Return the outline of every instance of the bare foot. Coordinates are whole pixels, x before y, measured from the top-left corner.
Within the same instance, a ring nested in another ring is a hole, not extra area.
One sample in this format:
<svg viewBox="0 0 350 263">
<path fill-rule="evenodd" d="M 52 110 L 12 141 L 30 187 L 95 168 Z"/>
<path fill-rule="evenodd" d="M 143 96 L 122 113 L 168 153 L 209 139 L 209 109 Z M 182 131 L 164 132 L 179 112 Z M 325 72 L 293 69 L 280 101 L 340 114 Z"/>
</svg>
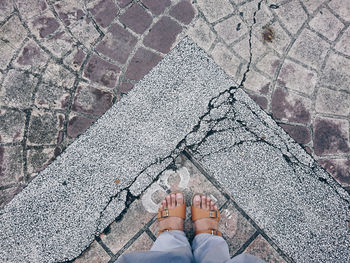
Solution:
<svg viewBox="0 0 350 263">
<path fill-rule="evenodd" d="M 198 207 L 205 210 L 214 210 L 216 211 L 218 209 L 216 205 L 211 199 L 210 197 L 204 195 L 196 194 L 193 198 L 193 206 Z M 218 223 L 216 220 L 209 218 L 203 218 L 196 220 L 194 223 L 194 228 L 195 232 L 198 232 L 203 230 L 207 230 L 211 229 L 218 230 Z"/>
<path fill-rule="evenodd" d="M 179 217 L 170 216 L 160 221 L 159 222 L 159 231 L 166 229 L 173 230 L 179 230 L 183 231 L 184 229 L 184 219 L 183 219 Z M 184 204 L 184 197 L 182 193 L 175 193 L 177 194 L 172 193 L 172 194 L 167 195 L 160 205 L 160 209 L 172 209 L 180 205 Z"/>
</svg>

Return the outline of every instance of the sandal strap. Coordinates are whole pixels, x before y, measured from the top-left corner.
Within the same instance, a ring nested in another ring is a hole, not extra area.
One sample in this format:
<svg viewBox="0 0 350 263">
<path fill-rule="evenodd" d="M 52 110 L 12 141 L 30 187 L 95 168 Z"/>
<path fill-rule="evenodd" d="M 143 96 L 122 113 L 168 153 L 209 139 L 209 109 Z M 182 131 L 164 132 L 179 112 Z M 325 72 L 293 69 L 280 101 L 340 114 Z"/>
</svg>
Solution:
<svg viewBox="0 0 350 263">
<path fill-rule="evenodd" d="M 205 210 L 199 207 L 193 206 L 191 206 L 192 221 L 194 222 L 195 221 L 199 219 L 205 218 L 209 218 L 215 220 L 215 221 L 219 221 L 221 216 L 220 217 L 220 212 L 217 210 Z"/>
<path fill-rule="evenodd" d="M 158 233 L 158 237 L 161 233 L 170 231 L 174 230 L 185 231 L 181 229 L 168 228 L 166 229 L 160 230 Z"/>
<path fill-rule="evenodd" d="M 195 234 L 196 235 L 204 233 L 208 233 L 209 234 L 218 236 L 222 236 L 222 233 L 219 231 L 214 229 L 210 229 L 208 230 L 196 231 Z"/>
<path fill-rule="evenodd" d="M 168 217 L 179 217 L 183 219 L 186 219 L 186 205 L 184 204 L 178 206 L 173 209 L 163 209 L 158 211 L 158 215 L 157 217 L 159 221 L 163 220 Z"/>
</svg>

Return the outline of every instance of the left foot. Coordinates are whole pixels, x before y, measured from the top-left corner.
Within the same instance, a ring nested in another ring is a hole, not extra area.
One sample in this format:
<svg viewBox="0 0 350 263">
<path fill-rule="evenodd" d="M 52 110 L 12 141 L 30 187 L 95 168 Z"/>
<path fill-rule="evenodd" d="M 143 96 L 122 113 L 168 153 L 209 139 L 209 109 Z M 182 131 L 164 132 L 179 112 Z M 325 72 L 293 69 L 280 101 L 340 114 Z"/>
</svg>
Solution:
<svg viewBox="0 0 350 263">
<path fill-rule="evenodd" d="M 168 195 L 167 195 L 163 201 L 162 201 L 160 206 L 159 211 L 163 211 L 163 215 L 164 217 L 166 213 L 165 210 L 169 210 L 169 216 L 160 218 L 158 215 L 159 225 L 159 231 L 160 233 L 164 231 L 165 230 L 179 230 L 184 231 L 184 223 L 185 207 L 181 208 L 179 207 L 184 205 L 184 195 L 181 193 L 173 193 Z M 176 208 L 178 208 L 177 212 L 180 212 L 174 214 L 175 210 L 172 210 Z"/>
</svg>

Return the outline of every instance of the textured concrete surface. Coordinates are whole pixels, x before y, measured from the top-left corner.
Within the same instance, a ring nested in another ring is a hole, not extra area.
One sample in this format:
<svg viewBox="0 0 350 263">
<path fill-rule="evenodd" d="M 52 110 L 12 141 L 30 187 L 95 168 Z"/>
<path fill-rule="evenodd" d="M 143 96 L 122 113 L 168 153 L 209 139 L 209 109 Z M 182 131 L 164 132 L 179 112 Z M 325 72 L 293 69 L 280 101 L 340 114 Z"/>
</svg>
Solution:
<svg viewBox="0 0 350 263">
<path fill-rule="evenodd" d="M 321 168 L 319 164 L 296 143 L 264 112 L 241 90 L 231 92 L 230 96 L 223 98 L 221 103 L 214 107 L 203 121 L 212 123 L 211 127 L 204 130 L 206 135 L 189 148 L 198 162 L 207 172 L 215 178 L 222 188 L 227 190 L 238 204 L 276 243 L 287 255 L 297 262 L 348 262 L 350 258 L 350 235 L 348 226 L 350 197 L 348 193 L 334 181 L 332 177 Z"/>
<path fill-rule="evenodd" d="M 138 84 L 137 88 L 99 119 L 94 126 L 85 133 L 37 177 L 9 204 L 1 211 L 0 230 L 2 252 L 0 256 L 1 260 L 20 262 L 27 258 L 37 262 L 48 262 L 68 260 L 74 258 L 106 227 L 119 215 L 132 196 L 139 195 L 155 176 L 169 164 L 173 156 L 177 156 L 184 145 L 180 143 L 192 129 L 207 110 L 209 100 L 235 83 L 197 46 L 186 38 L 181 44 Z"/>
</svg>

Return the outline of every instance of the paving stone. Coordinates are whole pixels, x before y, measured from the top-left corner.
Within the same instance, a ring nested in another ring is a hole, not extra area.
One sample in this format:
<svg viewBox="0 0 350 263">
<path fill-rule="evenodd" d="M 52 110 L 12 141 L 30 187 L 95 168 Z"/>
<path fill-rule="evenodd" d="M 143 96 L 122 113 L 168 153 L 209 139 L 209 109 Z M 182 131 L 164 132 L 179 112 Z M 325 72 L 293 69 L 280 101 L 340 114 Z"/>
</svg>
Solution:
<svg viewBox="0 0 350 263">
<path fill-rule="evenodd" d="M 86 67 L 85 66 L 84 74 L 87 78 L 94 82 L 100 83 L 101 84 L 107 87 L 112 88 L 114 87 L 117 81 L 119 76 L 120 69 L 119 67 L 108 62 L 102 59 L 98 56 L 94 54 L 95 55 L 92 55 Z"/>
<path fill-rule="evenodd" d="M 152 52 L 141 47 L 140 47 L 135 54 L 133 58 L 132 58 L 125 74 L 125 76 L 131 80 L 135 80 L 137 81 L 139 80 L 150 71 L 153 67 L 157 65 L 158 63 L 162 58 L 162 57 Z"/>
<path fill-rule="evenodd" d="M 259 36 L 259 40 L 264 44 L 264 46 L 268 47 L 276 51 L 281 55 L 285 53 L 288 47 L 291 40 L 291 39 L 285 31 L 280 25 L 278 22 L 273 22 L 271 23 L 258 25 L 254 27 L 253 31 L 256 36 Z M 254 51 L 265 50 L 261 46 L 257 47 L 256 48 L 253 44 Z"/>
<path fill-rule="evenodd" d="M 131 3 L 133 0 L 117 0 L 118 5 L 123 8 L 124 7 Z"/>
<path fill-rule="evenodd" d="M 122 254 L 134 252 L 147 251 L 151 248 L 153 244 L 153 240 L 149 237 L 147 233 L 144 232 L 126 251 Z"/>
<path fill-rule="evenodd" d="M 315 153 L 319 156 L 330 154 L 346 153 L 350 152 L 349 137 L 349 122 L 345 120 L 329 118 L 321 117 L 317 117 L 314 122 L 313 127 L 314 132 L 313 135 L 314 149 Z"/>
<path fill-rule="evenodd" d="M 66 91 L 63 87 L 55 86 L 51 84 L 43 83 L 41 83 L 38 87 L 35 97 L 35 105 L 40 108 L 51 109 L 63 109 L 61 110 L 67 109 L 69 100 L 70 98 L 70 93 Z"/>
<path fill-rule="evenodd" d="M 215 29 L 220 37 L 222 37 L 225 42 L 229 45 L 240 38 L 249 31 L 248 30 L 248 29 L 244 22 L 242 21 L 238 15 L 229 18 L 215 25 Z"/>
<path fill-rule="evenodd" d="M 85 18 L 86 20 L 87 15 L 85 10 L 83 10 L 84 2 L 83 0 L 73 0 L 75 1 L 67 0 L 61 0 L 59 1 L 55 1 L 54 6 L 54 8 L 58 14 L 58 15 L 61 20 L 66 26 L 70 26 Z"/>
<path fill-rule="evenodd" d="M 95 119 L 89 118 L 84 116 L 80 116 L 74 113 L 71 113 L 69 119 L 69 121 L 67 127 L 67 135 L 72 138 L 76 138 L 77 137 L 84 132 L 94 123 Z"/>
<path fill-rule="evenodd" d="M 64 115 L 62 114 L 42 111 L 34 110 L 31 115 L 28 132 L 27 144 L 32 145 L 44 145 L 57 144 L 61 142 L 62 138 L 62 131 L 64 123 Z"/>
<path fill-rule="evenodd" d="M 258 236 L 244 251 L 244 253 L 248 253 L 257 257 L 265 261 L 265 262 L 274 263 L 284 263 L 286 262 L 270 244 L 260 235 L 258 235 Z"/>
<path fill-rule="evenodd" d="M 187 34 L 202 48 L 207 51 L 208 51 L 211 46 L 215 40 L 216 36 L 215 34 L 201 17 L 195 23 L 193 26 L 188 29 Z"/>
<path fill-rule="evenodd" d="M 334 11 L 336 13 L 341 16 L 341 17 L 347 21 L 350 21 L 350 2 L 348 1 L 337 0 L 333 0 L 328 4 L 330 8 L 332 8 Z"/>
<path fill-rule="evenodd" d="M 224 69 L 225 72 L 232 77 L 235 77 L 238 69 L 241 63 L 241 61 L 228 50 L 223 44 L 219 42 L 216 45 L 212 51 L 211 54 L 215 62 Z"/>
<path fill-rule="evenodd" d="M 346 116 L 350 113 L 350 95 L 344 92 L 336 91 L 324 88 L 320 88 L 317 93 L 316 103 L 316 107 L 315 107 L 317 112 L 322 113 L 334 114 Z"/>
<path fill-rule="evenodd" d="M 94 26 L 92 21 L 90 18 L 86 17 L 85 19 L 81 19 L 76 23 L 70 26 L 70 29 L 74 37 L 88 48 L 91 48 L 96 41 L 100 35 L 99 33 Z"/>
<path fill-rule="evenodd" d="M 298 1 L 290 1 L 285 4 L 280 6 L 276 11 L 276 12 L 280 19 L 284 24 L 288 31 L 289 30 L 292 34 L 296 34 L 306 20 L 307 19 L 307 15 Z"/>
<path fill-rule="evenodd" d="M 45 1 L 46 0 L 14 0 L 15 3 L 22 17 L 26 19 L 30 18 L 34 16 L 38 15 L 44 11 L 48 9 L 48 7 Z"/>
<path fill-rule="evenodd" d="M 222 232 L 224 237 L 228 244 L 231 257 L 235 254 L 250 237 L 254 234 L 256 230 L 246 218 L 231 204 L 229 206 L 221 211 L 221 218 L 219 226 L 219 230 Z"/>
<path fill-rule="evenodd" d="M 350 41 L 350 26 L 349 28 L 345 30 L 345 31 L 341 37 L 340 39 L 335 46 L 335 48 L 336 50 L 345 54 L 349 56 L 350 56 L 350 48 L 348 44 Z"/>
<path fill-rule="evenodd" d="M 117 24 L 113 24 L 109 29 L 109 31 L 104 38 L 97 47 L 96 50 L 101 53 L 110 58 L 121 63 L 125 63 L 130 53 L 133 49 L 138 39 L 121 26 Z"/>
<path fill-rule="evenodd" d="M 156 15 L 160 15 L 165 9 L 171 5 L 171 1 L 169 0 L 141 0 L 142 2 L 152 13 Z"/>
<path fill-rule="evenodd" d="M 259 73 L 254 70 L 250 70 L 247 74 L 246 76 L 246 80 L 244 83 L 244 88 L 248 89 L 249 90 L 257 92 L 261 92 L 261 90 L 270 89 L 271 81 Z"/>
<path fill-rule="evenodd" d="M 33 173 L 38 172 L 44 169 L 52 159 L 55 155 L 54 154 L 54 148 L 50 147 L 51 148 L 37 148 L 29 149 L 27 152 L 27 170 L 29 173 Z"/>
<path fill-rule="evenodd" d="M 185 0 L 180 2 L 170 9 L 169 14 L 176 19 L 181 22 L 188 25 L 191 22 L 195 15 L 195 11 L 193 7 L 189 1 L 187 0 Z"/>
<path fill-rule="evenodd" d="M 311 28 L 312 28 L 321 34 L 329 39 L 329 40 L 334 41 L 344 26 L 332 13 L 325 8 L 322 8 L 317 15 L 313 18 L 309 24 Z"/>
<path fill-rule="evenodd" d="M 45 65 L 48 59 L 48 56 L 34 41 L 30 40 L 25 45 L 22 49 L 16 61 L 15 65 L 21 68 L 21 69 L 25 69 L 35 73 L 40 71 Z"/>
<path fill-rule="evenodd" d="M 4 19 L 9 16 L 13 10 L 14 8 L 12 0 L 4 0 L 0 2 L 0 21 L 6 20 Z"/>
<path fill-rule="evenodd" d="M 67 89 L 72 89 L 73 87 L 74 82 L 75 78 L 74 74 L 72 73 L 61 65 L 55 63 L 51 61 L 48 65 L 41 79 L 45 82 L 50 83 L 57 86 L 63 87 Z"/>
<path fill-rule="evenodd" d="M 290 56 L 297 59 L 302 62 L 308 65 L 317 69 L 320 68 L 328 50 L 329 50 L 329 44 L 323 40 L 318 36 L 314 33 L 305 28 L 299 36 L 292 47 L 290 52 Z"/>
<path fill-rule="evenodd" d="M 105 28 L 109 26 L 114 19 L 118 13 L 119 9 L 116 6 L 112 0 L 101 0 L 97 1 L 93 1 L 93 3 L 89 3 L 89 8 L 90 6 L 92 7 L 88 9 L 95 19 L 98 25 L 99 25 Z"/>
<path fill-rule="evenodd" d="M 110 225 L 110 231 L 106 235 L 102 235 L 101 239 L 113 253 L 117 253 L 131 238 L 155 216 L 155 214 L 148 213 L 143 206 L 141 200 L 135 200 L 130 206 L 127 211 L 124 215 L 121 221 L 115 222 Z M 131 225 L 130 222 L 134 222 Z"/>
<path fill-rule="evenodd" d="M 182 27 L 176 22 L 168 17 L 163 16 L 156 24 L 155 23 L 149 33 L 146 36 L 143 41 L 144 45 L 145 45 L 163 53 L 168 53 L 175 41 L 178 34 L 182 31 Z"/>
<path fill-rule="evenodd" d="M 250 98 L 252 98 L 261 108 L 266 110 L 267 109 L 268 101 L 266 97 L 257 95 L 255 94 L 249 94 Z"/>
<path fill-rule="evenodd" d="M 0 35 L 0 54 L 1 52 L 0 61 L 0 68 L 5 69 L 11 60 L 16 50 L 22 43 L 26 36 L 26 32 L 20 21 L 17 16 L 14 16 L 6 22 L 1 28 Z"/>
<path fill-rule="evenodd" d="M 37 80 L 33 75 L 15 70 L 11 69 L 6 76 L 3 85 L 3 92 L 1 97 L 0 95 L 0 101 L 6 106 L 22 108 L 26 108 L 30 107 L 32 103 L 31 100 L 31 96 L 34 88 L 36 84 Z"/>
<path fill-rule="evenodd" d="M 347 84 L 350 83 L 350 73 L 348 69 L 350 68 L 350 60 L 344 57 L 339 55 L 332 52 L 331 52 L 325 67 L 322 73 L 320 83 L 324 86 L 329 86 L 334 88 L 338 90 L 341 90 L 350 91 L 350 86 Z"/>
<path fill-rule="evenodd" d="M 86 57 L 86 53 L 81 49 L 79 48 L 75 48 L 72 52 L 72 53 L 67 56 L 64 60 L 64 63 L 69 66 L 73 68 L 74 70 L 79 71 Z"/>
<path fill-rule="evenodd" d="M 73 46 L 78 42 L 70 36 L 70 35 L 65 32 L 63 28 L 60 28 L 60 30 L 58 30 L 51 36 L 43 41 L 42 44 L 44 46 L 51 52 L 56 56 L 60 58 L 70 51 L 72 47 Z"/>
<path fill-rule="evenodd" d="M 350 159 L 320 159 L 319 162 L 325 170 L 326 170 L 344 187 L 349 188 L 350 186 Z"/>
<path fill-rule="evenodd" d="M 309 13 L 313 13 L 323 2 L 318 0 L 309 0 L 305 1 L 302 1 L 303 4 L 306 8 Z"/>
<path fill-rule="evenodd" d="M 119 87 L 118 89 L 118 93 L 126 94 L 132 89 L 134 85 L 130 83 L 126 82 L 122 82 Z"/>
<path fill-rule="evenodd" d="M 22 146 L 0 146 L 0 174 L 1 178 L 0 182 L 0 186 L 22 182 L 24 180 L 23 167 L 23 151 Z"/>
<path fill-rule="evenodd" d="M 88 249 L 83 252 L 84 253 L 72 262 L 77 263 L 105 263 L 109 262 L 110 258 L 110 257 L 104 249 L 99 245 L 97 241 L 93 241 L 93 242 Z"/>
<path fill-rule="evenodd" d="M 0 209 L 1 209 L 8 203 L 13 199 L 13 197 L 23 190 L 24 186 L 13 186 L 13 187 L 0 190 Z"/>
<path fill-rule="evenodd" d="M 280 124 L 281 127 L 297 142 L 301 144 L 306 144 L 310 142 L 311 138 L 311 134 L 310 130 L 306 127 L 297 125 L 284 124 Z"/>
<path fill-rule="evenodd" d="M 100 116 L 108 109 L 112 106 L 113 94 L 110 92 L 104 91 L 88 85 L 80 84 L 77 88 L 72 107 L 72 110 L 77 112 L 97 115 Z"/>
<path fill-rule="evenodd" d="M 57 30 L 58 30 L 60 26 L 59 22 L 51 12 L 46 12 L 46 13 L 32 19 L 33 20 L 29 23 L 31 31 L 32 32 L 40 39 L 41 38 L 45 38 L 52 34 Z"/>
<path fill-rule="evenodd" d="M 0 109 L 0 142 L 3 143 L 8 143 L 20 141 L 23 139 L 24 129 L 26 119 L 26 115 L 24 112 L 16 110 L 8 109 Z"/>
<path fill-rule="evenodd" d="M 198 6 L 210 23 L 217 21 L 217 20 L 226 16 L 232 13 L 234 10 L 232 6 L 228 0 L 198 0 Z"/>
<path fill-rule="evenodd" d="M 254 15 L 256 19 L 257 14 L 261 13 L 262 11 L 257 12 L 259 8 L 258 7 L 260 1 L 259 0 L 245 1 L 237 0 L 236 4 L 238 5 L 238 11 L 243 20 L 246 22 L 249 27 L 253 25 L 254 21 L 253 19 Z"/>
<path fill-rule="evenodd" d="M 27 33 L 25 29 L 17 16 L 12 16 L 1 28 L 0 34 L 1 40 L 8 44 L 14 49 L 18 49 L 27 35 Z"/>
<path fill-rule="evenodd" d="M 274 118 L 286 121 L 302 123 L 309 123 L 311 118 L 311 113 L 310 115 L 311 107 L 311 101 L 308 99 L 299 95 L 289 92 L 285 89 L 281 88 L 276 88 L 273 95 L 271 105 L 273 116 Z"/>
<path fill-rule="evenodd" d="M 270 52 L 263 56 L 256 65 L 258 69 L 264 72 L 270 76 L 273 77 L 278 69 L 282 63 L 282 60 L 272 52 L 270 54 Z"/>
<path fill-rule="evenodd" d="M 119 21 L 135 32 L 139 34 L 140 34 L 144 33 L 147 28 L 149 27 L 152 22 L 152 17 L 146 12 L 144 8 L 143 8 L 138 4 L 136 3 L 130 7 L 120 18 Z"/>
<path fill-rule="evenodd" d="M 284 86 L 289 88 L 309 95 L 313 94 L 316 84 L 318 80 L 316 72 L 309 70 L 302 66 L 290 60 L 286 59 L 283 64 L 279 74 L 278 79 L 280 83 L 284 83 Z"/>
<path fill-rule="evenodd" d="M 5 69 L 11 60 L 15 52 L 15 50 L 9 45 L 5 42 L 1 40 L 0 41 L 0 51 L 2 55 L 1 57 L 0 55 L 0 68 Z"/>
<path fill-rule="evenodd" d="M 250 59 L 249 39 L 248 37 L 248 36 L 246 37 L 234 45 L 232 49 L 240 56 L 247 61 L 251 60 Z"/>
</svg>

